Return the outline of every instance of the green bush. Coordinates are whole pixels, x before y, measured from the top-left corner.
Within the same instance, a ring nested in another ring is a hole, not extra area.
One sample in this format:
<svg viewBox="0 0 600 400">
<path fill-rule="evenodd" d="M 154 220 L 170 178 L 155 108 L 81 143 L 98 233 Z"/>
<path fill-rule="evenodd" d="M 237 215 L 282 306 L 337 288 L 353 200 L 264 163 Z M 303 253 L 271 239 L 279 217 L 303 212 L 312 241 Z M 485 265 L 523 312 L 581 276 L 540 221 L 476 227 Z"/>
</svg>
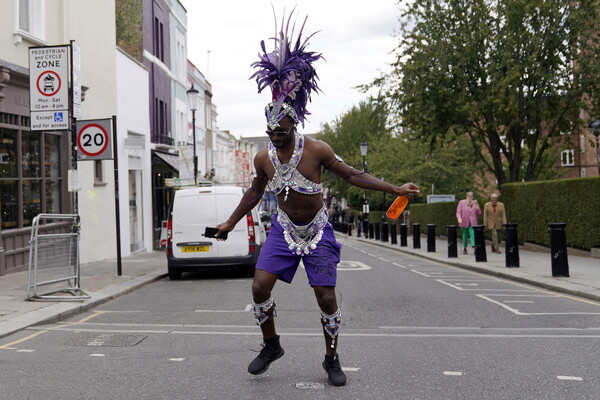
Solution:
<svg viewBox="0 0 600 400">
<path fill-rule="evenodd" d="M 505 204 L 508 222 L 518 224 L 517 230 L 519 242 L 531 242 L 550 246 L 550 236 L 548 232 L 548 223 L 563 222 L 567 223 L 566 232 L 567 246 L 589 250 L 593 247 L 600 247 L 600 187 L 600 177 L 588 177 L 572 179 L 518 183 L 502 184 L 500 200 Z M 458 202 L 451 202 L 424 204 L 410 204 L 411 223 L 420 223 L 422 227 L 428 224 L 436 224 L 436 234 L 445 234 L 447 225 L 457 225 L 455 213 Z M 479 201 L 482 208 L 485 201 Z M 482 223 L 481 215 L 478 223 Z"/>
<path fill-rule="evenodd" d="M 457 226 L 456 211 L 458 201 L 454 201 L 452 202 L 445 202 L 426 204 L 410 204 L 410 217 L 411 224 L 418 223 L 421 225 L 421 233 L 426 232 L 426 224 L 436 224 L 436 235 L 445 235 L 447 230 L 447 225 L 453 225 Z"/>
<path fill-rule="evenodd" d="M 508 221 L 519 224 L 517 230 L 520 241 L 532 242 L 550 246 L 550 238 L 547 225 L 554 222 L 567 222 L 566 231 L 567 246 L 586 249 L 600 246 L 600 184 L 600 177 L 587 177 L 582 178 L 521 183 L 513 183 L 502 185 L 500 199 L 506 206 Z"/>
</svg>

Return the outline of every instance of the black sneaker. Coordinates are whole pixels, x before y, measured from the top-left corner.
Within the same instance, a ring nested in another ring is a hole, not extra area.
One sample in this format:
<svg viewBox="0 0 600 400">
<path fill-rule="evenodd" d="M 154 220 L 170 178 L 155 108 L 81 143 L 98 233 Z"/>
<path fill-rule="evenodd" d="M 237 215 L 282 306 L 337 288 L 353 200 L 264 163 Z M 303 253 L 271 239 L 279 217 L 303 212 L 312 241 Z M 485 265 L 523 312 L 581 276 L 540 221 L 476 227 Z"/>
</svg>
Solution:
<svg viewBox="0 0 600 400">
<path fill-rule="evenodd" d="M 337 386 L 344 386 L 346 383 L 346 377 L 342 370 L 340 363 L 338 353 L 333 356 L 326 355 L 324 360 L 322 364 L 324 368 L 328 375 L 329 381 L 332 385 Z"/>
<path fill-rule="evenodd" d="M 279 340 L 279 336 L 277 335 L 270 339 L 265 339 L 263 344 L 263 348 L 257 357 L 249 364 L 248 368 L 248 372 L 252 374 L 257 375 L 264 373 L 272 362 L 280 358 L 284 355 L 284 349 L 280 345 Z"/>
</svg>

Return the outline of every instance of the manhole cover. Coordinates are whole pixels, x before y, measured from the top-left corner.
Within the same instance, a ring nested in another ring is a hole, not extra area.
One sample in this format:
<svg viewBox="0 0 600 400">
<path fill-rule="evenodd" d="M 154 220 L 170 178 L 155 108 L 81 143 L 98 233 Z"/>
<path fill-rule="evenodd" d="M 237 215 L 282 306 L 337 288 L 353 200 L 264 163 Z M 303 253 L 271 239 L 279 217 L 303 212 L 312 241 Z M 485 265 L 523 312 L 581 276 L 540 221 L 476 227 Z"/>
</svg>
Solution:
<svg viewBox="0 0 600 400">
<path fill-rule="evenodd" d="M 296 388 L 299 389 L 324 389 L 324 384 L 320 383 L 308 382 L 301 382 L 296 384 Z"/>
<path fill-rule="evenodd" d="M 65 345 L 72 346 L 110 347 L 129 347 L 137 345 L 144 340 L 147 336 L 137 335 L 132 335 L 96 334 L 81 334 L 65 343 Z"/>
</svg>

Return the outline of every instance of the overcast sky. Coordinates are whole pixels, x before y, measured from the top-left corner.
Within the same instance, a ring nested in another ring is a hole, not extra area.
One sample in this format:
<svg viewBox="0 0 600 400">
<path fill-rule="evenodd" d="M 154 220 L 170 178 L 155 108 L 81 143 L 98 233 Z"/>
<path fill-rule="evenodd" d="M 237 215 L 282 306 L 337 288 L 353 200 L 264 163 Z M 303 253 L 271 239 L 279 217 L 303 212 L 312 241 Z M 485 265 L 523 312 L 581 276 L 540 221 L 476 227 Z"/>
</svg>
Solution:
<svg viewBox="0 0 600 400">
<path fill-rule="evenodd" d="M 289 13 L 295 5 L 301 21 L 308 14 L 304 34 L 321 31 L 311 39 L 306 50 L 321 52 L 326 60 L 320 60 L 315 67 L 320 78 L 319 85 L 323 93 L 314 95 L 307 108 L 311 112 L 303 132 L 310 133 L 318 131 L 323 123 L 331 122 L 367 96 L 353 87 L 368 83 L 385 71 L 390 70 L 388 64 L 393 61 L 392 51 L 398 42 L 394 35 L 398 29 L 399 10 L 395 0 L 295 0 L 215 0 L 211 1 L 189 0 L 180 0 L 187 10 L 188 48 L 188 57 L 213 85 L 213 102 L 217 105 L 218 117 L 218 127 L 222 130 L 228 130 L 237 137 L 258 136 L 265 132 L 264 106 L 271 100 L 268 88 L 258 95 L 255 81 L 247 79 L 255 72 L 249 65 L 257 60 L 261 40 L 272 37 L 275 32 L 272 3 L 275 7 L 279 23 L 284 9 Z"/>
</svg>

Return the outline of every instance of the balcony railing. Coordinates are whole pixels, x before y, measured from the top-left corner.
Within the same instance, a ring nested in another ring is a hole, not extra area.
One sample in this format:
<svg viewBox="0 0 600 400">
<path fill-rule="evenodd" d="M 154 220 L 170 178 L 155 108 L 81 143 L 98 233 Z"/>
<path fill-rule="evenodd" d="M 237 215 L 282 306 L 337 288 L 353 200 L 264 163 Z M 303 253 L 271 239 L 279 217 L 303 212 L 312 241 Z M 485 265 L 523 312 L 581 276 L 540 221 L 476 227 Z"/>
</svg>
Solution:
<svg viewBox="0 0 600 400">
<path fill-rule="evenodd" d="M 174 138 L 165 135 L 157 134 L 153 134 L 152 133 L 151 138 L 152 143 L 157 144 L 163 144 L 173 146 L 174 144 Z"/>
</svg>

